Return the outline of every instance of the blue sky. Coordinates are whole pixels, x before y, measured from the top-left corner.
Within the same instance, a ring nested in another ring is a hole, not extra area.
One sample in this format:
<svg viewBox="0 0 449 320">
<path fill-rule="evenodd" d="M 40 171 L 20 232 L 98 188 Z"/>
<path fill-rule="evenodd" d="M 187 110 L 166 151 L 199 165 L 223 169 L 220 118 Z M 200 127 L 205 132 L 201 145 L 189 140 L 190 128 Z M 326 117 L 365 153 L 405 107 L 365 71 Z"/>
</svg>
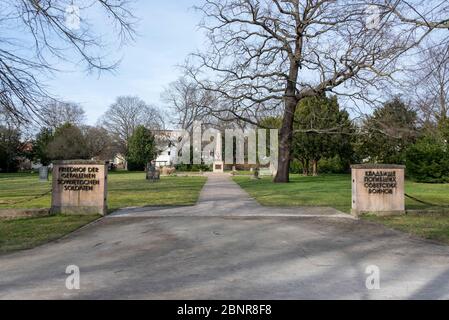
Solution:
<svg viewBox="0 0 449 320">
<path fill-rule="evenodd" d="M 172 82 L 182 75 L 182 71 L 176 66 L 183 63 L 188 54 L 204 47 L 203 32 L 197 28 L 202 16 L 192 8 L 195 4 L 202 4 L 202 0 L 135 0 L 133 12 L 139 20 L 137 27 L 138 36 L 134 43 L 117 52 L 117 56 L 124 58 L 115 73 L 103 73 L 100 78 L 96 74 L 88 75 L 81 66 L 66 65 L 62 62 L 65 72 L 55 74 L 53 78 L 47 82 L 49 91 L 61 99 L 80 103 L 86 111 L 88 123 L 93 125 L 114 101 L 117 96 L 126 95 L 137 95 L 147 102 L 160 107 L 163 112 L 167 112 L 160 98 L 161 92 Z M 80 15 L 82 19 L 88 15 L 86 20 L 95 24 L 95 31 L 99 34 L 113 34 L 106 19 L 93 12 L 88 13 L 80 11 Z M 74 0 L 74 5 L 78 2 L 83 2 L 83 0 Z M 108 41 L 114 40 L 107 37 Z M 347 107 L 353 105 L 349 103 Z"/>
<path fill-rule="evenodd" d="M 137 0 L 134 6 L 136 16 L 140 19 L 137 29 L 139 35 L 135 43 L 122 49 L 119 54 L 123 59 L 119 67 L 113 74 L 107 73 L 89 75 L 81 68 L 71 67 L 71 71 L 56 74 L 54 78 L 47 83 L 51 92 L 64 100 L 78 102 L 83 106 L 86 112 L 89 124 L 94 124 L 107 108 L 119 95 L 137 95 L 150 104 L 158 105 L 164 111 L 160 96 L 165 87 L 180 76 L 182 72 L 175 66 L 181 64 L 189 53 L 201 47 L 203 43 L 202 33 L 197 26 L 201 18 L 199 14 L 191 8 L 197 1 L 193 0 L 166 0 L 162 1 L 152 0 Z"/>
</svg>

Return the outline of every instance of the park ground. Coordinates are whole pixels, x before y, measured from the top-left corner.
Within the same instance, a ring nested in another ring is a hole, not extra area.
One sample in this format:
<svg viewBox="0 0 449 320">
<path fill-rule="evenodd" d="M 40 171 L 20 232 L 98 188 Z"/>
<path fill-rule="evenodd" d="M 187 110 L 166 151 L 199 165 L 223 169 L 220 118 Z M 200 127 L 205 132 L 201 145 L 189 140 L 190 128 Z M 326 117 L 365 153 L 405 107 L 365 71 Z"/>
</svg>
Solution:
<svg viewBox="0 0 449 320">
<path fill-rule="evenodd" d="M 351 195 L 351 179 L 349 175 L 325 175 L 317 177 L 304 177 L 297 175 L 292 175 L 290 184 L 273 184 L 269 177 L 254 181 L 248 176 L 237 176 L 233 178 L 238 184 L 263 206 L 274 207 L 331 207 L 346 213 L 350 213 Z M 202 176 L 192 177 L 163 177 L 159 183 L 153 184 L 147 182 L 143 173 L 115 172 L 109 176 L 109 212 L 128 207 L 165 207 L 191 206 L 196 203 L 207 178 Z M 436 240 L 449 245 L 449 184 L 423 184 L 407 181 L 406 193 L 429 204 L 422 203 L 407 198 L 408 215 L 396 217 L 381 217 L 367 216 L 362 219 L 383 224 L 389 227 L 427 239 Z M 32 248 L 49 241 L 57 239 L 99 218 L 99 216 L 55 216 L 39 218 L 0 221 L 0 254 L 22 249 Z M 51 182 L 45 183 L 39 182 L 37 174 L 0 174 L 0 209 L 13 208 L 49 208 L 51 199 L 48 193 L 51 186 Z"/>
<path fill-rule="evenodd" d="M 267 207 L 259 204 L 226 175 L 210 175 L 195 206 L 131 208 L 120 210 L 56 241 L 30 250 L 0 255 L 0 299 L 173 299 L 177 300 L 246 299 L 449 299 L 449 247 L 392 230 L 372 222 L 356 219 L 333 208 L 301 208 Z M 75 265 L 80 269 L 80 290 L 68 290 L 66 268 Z M 380 290 L 371 290 L 367 285 L 367 270 L 375 266 L 380 270 Z"/>
<path fill-rule="evenodd" d="M 199 194 L 207 178 L 201 176 L 181 177 L 164 177 L 160 182 L 152 184 L 145 179 L 145 173 L 135 172 L 118 171 L 109 173 L 108 194 L 108 203 L 109 211 L 111 212 L 123 207 L 146 206 L 175 206 L 192 205 L 196 203 Z M 30 209 L 49 208 L 51 203 L 51 196 L 48 192 L 51 188 L 51 176 L 49 182 L 40 182 L 37 174 L 20 173 L 22 174 L 0 174 L 0 209 L 12 208 L 23 209 Z"/>
<path fill-rule="evenodd" d="M 189 206 L 195 204 L 206 181 L 206 177 L 166 177 L 157 183 L 149 183 L 145 178 L 145 173 L 115 172 L 109 174 L 108 195 L 109 213 L 125 207 L 162 206 Z M 78 229 L 83 226 L 100 218 L 100 216 L 93 215 L 83 216 L 71 216 L 57 215 L 59 216 L 10 220 L 0 220 L 0 254 L 16 250 L 28 249 L 59 238 Z M 51 188 L 51 182 L 40 182 L 37 174 L 22 173 L 18 174 L 0 174 L 0 209 L 34 209 L 49 208 L 51 204 L 51 196 L 48 192 Z"/>
<path fill-rule="evenodd" d="M 349 214 L 351 210 L 351 175 L 326 175 L 315 177 L 305 177 L 297 175 L 291 175 L 291 184 L 273 184 L 270 178 L 265 178 L 258 180 L 254 180 L 248 177 L 241 176 L 233 177 L 235 181 L 262 205 L 267 206 L 285 207 L 306 206 L 332 207 Z M 406 205 L 407 215 L 390 217 L 380 217 L 369 215 L 361 218 L 374 222 L 380 223 L 392 228 L 428 239 L 435 240 L 449 244 L 449 184 L 424 184 L 406 180 L 406 193 L 416 199 L 406 198 Z"/>
</svg>

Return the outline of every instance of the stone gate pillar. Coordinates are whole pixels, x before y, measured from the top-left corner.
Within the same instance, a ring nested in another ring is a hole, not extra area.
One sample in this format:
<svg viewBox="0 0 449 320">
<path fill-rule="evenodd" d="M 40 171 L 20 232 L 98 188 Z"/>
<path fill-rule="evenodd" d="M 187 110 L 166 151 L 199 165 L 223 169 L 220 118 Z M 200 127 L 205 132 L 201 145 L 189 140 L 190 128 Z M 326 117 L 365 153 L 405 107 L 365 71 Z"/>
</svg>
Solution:
<svg viewBox="0 0 449 320">
<path fill-rule="evenodd" d="M 357 216 L 367 213 L 371 213 L 381 215 L 405 214 L 405 166 L 397 165 L 379 165 L 367 164 L 365 165 L 352 165 L 352 213 Z"/>
<path fill-rule="evenodd" d="M 54 161 L 53 172 L 52 203 L 52 213 L 75 214 L 83 215 L 84 214 L 96 214 L 107 215 L 107 176 L 108 170 L 106 162 L 102 161 L 94 161 L 74 160 L 72 161 Z"/>
</svg>

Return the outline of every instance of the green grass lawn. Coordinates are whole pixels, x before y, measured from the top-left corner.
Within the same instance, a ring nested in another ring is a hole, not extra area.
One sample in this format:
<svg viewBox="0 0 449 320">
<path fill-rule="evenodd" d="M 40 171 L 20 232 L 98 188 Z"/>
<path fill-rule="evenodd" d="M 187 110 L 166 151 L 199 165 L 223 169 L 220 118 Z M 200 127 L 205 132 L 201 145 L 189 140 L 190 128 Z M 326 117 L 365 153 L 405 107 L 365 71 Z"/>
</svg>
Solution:
<svg viewBox="0 0 449 320">
<path fill-rule="evenodd" d="M 23 208 L 27 209 L 34 208 L 38 209 L 43 208 L 50 208 L 51 196 L 50 193 L 43 197 L 39 197 L 43 194 L 51 190 L 51 182 L 40 182 L 37 174 L 21 173 L 16 174 L 0 174 L 0 209 L 11 208 L 13 209 L 18 208 Z M 38 197 L 37 200 L 32 198 Z"/>
<path fill-rule="evenodd" d="M 380 223 L 388 227 L 402 231 L 423 238 L 438 241 L 449 245 L 449 215 L 444 213 L 429 213 L 427 214 L 408 214 L 404 216 L 385 217 L 365 216 L 363 218 L 369 221 Z"/>
<path fill-rule="evenodd" d="M 273 184 L 271 178 L 264 178 L 260 180 L 253 180 L 247 177 L 233 177 L 235 181 L 260 203 L 267 206 L 323 206 L 332 207 L 347 213 L 351 211 L 351 177 L 347 175 L 326 175 L 318 177 L 304 177 L 296 175 L 291 177 L 291 184 Z M 449 208 L 429 206 L 407 198 L 406 207 L 409 213 L 403 216 L 387 217 L 364 216 L 363 219 L 383 224 L 389 227 L 427 239 L 435 240 L 449 244 Z M 424 184 L 406 181 L 406 193 L 426 202 L 442 206 L 449 206 L 449 184 Z M 441 213 L 429 212 L 438 209 Z M 415 213 L 414 210 L 422 211 L 422 214 Z"/>
<path fill-rule="evenodd" d="M 241 170 L 243 171 L 238 171 L 232 172 L 231 170 L 230 174 L 231 173 L 235 176 L 252 176 L 255 174 L 252 172 L 248 170 L 246 171 Z"/>
<path fill-rule="evenodd" d="M 262 205 L 269 206 L 321 206 L 332 207 L 350 214 L 352 190 L 350 175 L 326 175 L 315 177 L 305 177 L 297 175 L 291 175 L 291 183 L 287 184 L 274 184 L 271 177 L 266 177 L 259 180 L 253 180 L 248 177 L 235 176 L 233 179 Z M 406 184 L 406 193 L 412 196 L 430 203 L 445 206 L 449 206 L 449 184 L 423 184 L 407 181 Z M 407 198 L 406 204 L 407 210 L 427 210 L 436 208 L 415 201 Z"/>
<path fill-rule="evenodd" d="M 137 206 L 183 206 L 194 205 L 198 201 L 199 195 L 208 178 L 202 176 L 180 177 L 161 177 L 161 181 L 155 183 L 151 183 L 145 180 L 145 173 L 134 173 L 123 172 L 111 174 L 109 179 L 109 207 L 111 211 L 119 208 Z"/>
<path fill-rule="evenodd" d="M 142 206 L 178 206 L 193 205 L 197 202 L 199 194 L 207 179 L 203 177 L 162 177 L 160 182 L 150 183 L 145 178 L 145 173 L 114 172 L 109 174 L 108 193 L 108 199 L 109 211 L 113 211 L 123 207 Z M 98 218 L 100 216 L 69 216 L 59 215 L 50 217 L 9 220 L 0 220 L 0 254 L 17 250 L 28 249 L 59 238 L 85 225 Z M 51 195 L 40 196 L 51 189 L 51 182 L 39 182 L 37 174 L 0 174 L 0 209 L 47 208 L 51 207 Z"/>
<path fill-rule="evenodd" d="M 29 249 L 48 242 L 62 237 L 99 218 L 99 216 L 94 216 L 90 215 L 86 216 L 67 216 L 60 215 L 48 217 L 11 220 L 6 220 L 0 221 L 0 255 L 11 251 Z"/>
<path fill-rule="evenodd" d="M 265 206 L 329 206 L 349 213 L 351 205 L 351 180 L 349 176 L 340 176 L 302 177 L 296 175 L 292 175 L 290 184 L 274 184 L 271 177 L 264 177 L 259 180 L 254 180 L 248 177 L 237 176 L 232 179 L 237 183 L 261 204 Z"/>
<path fill-rule="evenodd" d="M 192 205 L 196 203 L 200 192 L 206 180 L 206 177 L 162 177 L 160 182 L 155 183 L 151 183 L 145 180 L 145 173 L 115 172 L 109 173 L 108 194 L 108 206 L 111 211 L 124 207 L 135 206 L 173 206 Z M 39 182 L 37 174 L 25 174 L 0 174 L 0 209 L 13 208 L 49 208 L 51 204 L 51 195 L 40 196 L 51 189 L 51 182 Z"/>
</svg>

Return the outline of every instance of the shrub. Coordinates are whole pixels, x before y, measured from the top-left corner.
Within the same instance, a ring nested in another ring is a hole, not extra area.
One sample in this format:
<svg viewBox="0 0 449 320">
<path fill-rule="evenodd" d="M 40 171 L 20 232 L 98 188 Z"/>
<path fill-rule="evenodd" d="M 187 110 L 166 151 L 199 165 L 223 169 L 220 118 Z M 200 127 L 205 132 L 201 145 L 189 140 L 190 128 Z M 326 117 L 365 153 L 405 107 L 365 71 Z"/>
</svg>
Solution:
<svg viewBox="0 0 449 320">
<path fill-rule="evenodd" d="M 178 172 L 199 172 L 201 171 L 206 172 L 211 171 L 211 166 L 203 164 L 199 165 L 183 164 L 179 164 L 175 166 L 175 167 Z"/>
<path fill-rule="evenodd" d="M 302 174 L 303 172 L 303 166 L 301 162 L 298 160 L 296 159 L 292 161 L 290 165 L 290 173 L 293 174 Z"/>
<path fill-rule="evenodd" d="M 153 135 L 150 130 L 149 130 L 143 126 L 138 126 L 130 139 L 127 158 L 128 166 L 128 171 L 144 171 L 147 164 L 151 161 L 156 157 L 156 149 L 155 140 Z"/>
<path fill-rule="evenodd" d="M 446 143 L 435 137 L 428 136 L 421 139 L 415 144 L 408 148 L 406 155 L 407 175 L 418 182 L 431 183 L 444 183 L 449 182 L 449 156 Z"/>
<path fill-rule="evenodd" d="M 145 169 L 146 165 L 141 162 L 136 162 L 132 160 L 128 160 L 127 165 L 128 172 L 129 171 L 145 171 Z"/>
<path fill-rule="evenodd" d="M 319 163 L 319 171 L 320 173 L 329 174 L 336 174 L 347 173 L 348 171 L 348 166 L 343 163 L 337 155 L 336 157 L 330 158 L 321 159 Z"/>
<path fill-rule="evenodd" d="M 48 149 L 48 145 L 52 142 L 54 137 L 51 128 L 42 128 L 40 132 L 37 134 L 36 139 L 33 143 L 33 156 L 34 160 L 39 161 L 43 166 L 47 166 L 51 164 L 51 158 Z"/>
<path fill-rule="evenodd" d="M 19 160 L 22 145 L 20 139 L 20 132 L 15 129 L 11 129 L 0 125 L 0 172 L 17 172 L 19 168 Z"/>
<path fill-rule="evenodd" d="M 349 162 L 343 162 L 338 155 L 332 158 L 325 158 L 320 160 L 318 168 L 320 174 L 341 174 L 349 172 Z M 290 174 L 298 174 L 303 175 L 303 166 L 301 162 L 296 159 L 291 162 L 290 167 Z M 311 173 L 310 167 L 309 172 Z"/>
</svg>

